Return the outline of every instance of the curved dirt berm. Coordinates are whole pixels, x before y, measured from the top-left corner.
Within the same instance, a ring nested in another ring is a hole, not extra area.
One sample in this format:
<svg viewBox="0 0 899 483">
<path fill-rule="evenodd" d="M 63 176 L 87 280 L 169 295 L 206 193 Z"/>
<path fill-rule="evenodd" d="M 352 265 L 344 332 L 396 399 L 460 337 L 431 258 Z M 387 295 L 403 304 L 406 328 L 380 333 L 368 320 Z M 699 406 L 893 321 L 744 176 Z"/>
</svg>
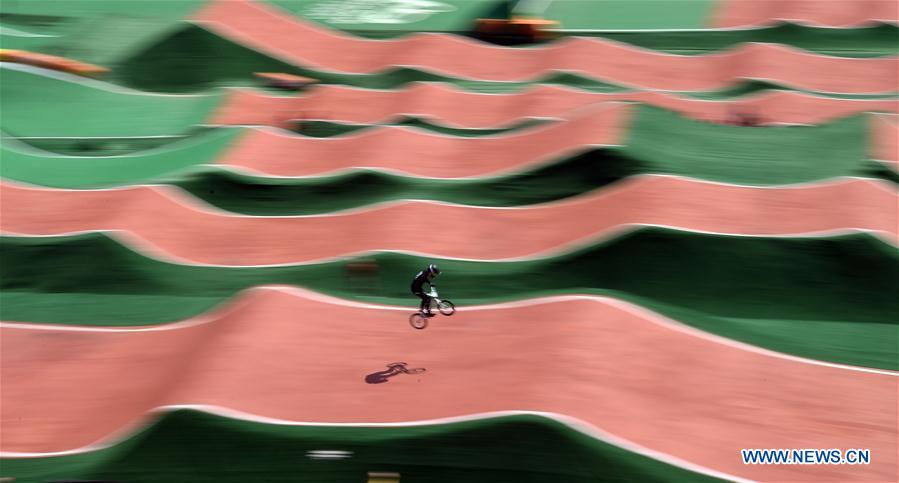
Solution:
<svg viewBox="0 0 899 483">
<path fill-rule="evenodd" d="M 334 71 L 357 73 L 374 73 L 401 66 L 414 67 L 441 74 L 480 80 L 503 81 L 531 81 L 553 71 L 572 71 L 613 83 L 649 89 L 680 91 L 705 91 L 722 89 L 740 79 L 762 79 L 817 92 L 876 93 L 895 91 L 899 73 L 899 57 L 843 58 L 822 56 L 772 44 L 748 44 L 724 53 L 693 56 L 681 56 L 654 52 L 606 40 L 572 37 L 547 46 L 523 49 L 494 46 L 458 36 L 439 34 L 415 34 L 396 40 L 371 40 L 352 37 L 316 26 L 261 3 L 249 0 L 213 0 L 193 16 L 193 21 L 242 44 L 298 65 Z"/>
<path fill-rule="evenodd" d="M 329 138 L 302 137 L 289 132 L 271 129 L 255 129 L 247 132 L 215 161 L 220 164 L 238 166 L 257 173 L 287 177 L 314 176 L 361 168 L 373 168 L 421 177 L 440 178 L 465 178 L 491 176 L 528 169 L 553 161 L 577 155 L 597 147 L 618 146 L 639 147 L 641 142 L 633 139 L 638 134 L 649 135 L 633 124 L 652 117 L 641 114 L 652 109 L 648 107 L 637 110 L 631 105 L 620 103 L 601 103 L 571 112 L 566 120 L 501 135 L 470 137 L 449 136 L 406 127 L 382 126 L 361 131 L 352 135 Z M 717 141 L 729 133 L 739 135 L 732 141 L 741 158 L 750 157 L 767 130 L 730 127 L 722 130 L 715 126 L 699 124 L 674 116 L 668 116 L 670 120 L 660 127 L 666 133 L 694 134 L 701 126 L 717 128 L 709 134 Z M 809 128 L 795 131 L 777 131 L 766 147 L 777 146 L 795 150 L 797 143 L 805 143 L 810 150 L 823 143 L 835 142 L 823 130 Z M 894 136 L 892 131 L 872 128 L 869 143 L 878 144 L 880 136 Z M 839 135 L 854 135 L 852 131 L 842 131 Z M 860 137 L 846 142 L 864 142 Z M 871 117 L 892 117 L 889 113 Z M 881 125 L 873 121 L 873 128 Z M 725 162 L 723 158 L 713 162 Z"/>
<path fill-rule="evenodd" d="M 414 201 L 393 203 L 340 214 L 298 217 L 261 217 L 239 216 L 205 208 L 172 188 L 147 186 L 95 191 L 71 191 L 31 188 L 5 183 L 0 186 L 2 232 L 29 235 L 57 235 L 96 230 L 124 230 L 134 248 L 161 256 L 193 263 L 229 265 L 285 264 L 326 259 L 375 250 L 397 250 L 445 257 L 487 260 L 547 256 L 606 238 L 632 225 L 659 225 L 688 230 L 745 235 L 798 235 L 852 229 L 870 230 L 895 244 L 898 193 L 883 182 L 855 179 L 793 187 L 769 188 L 733 186 L 674 177 L 649 175 L 631 178 L 603 191 L 563 202 L 517 208 L 485 208 Z M 439 236 L 421 236 L 440 226 Z"/>
<path fill-rule="evenodd" d="M 598 147 L 634 145 L 633 136 L 640 132 L 632 123 L 644 118 L 634 106 L 622 103 L 601 103 L 572 111 L 565 120 L 502 135 L 471 137 L 456 137 L 403 127 L 383 126 L 365 130 L 353 135 L 330 138 L 304 137 L 273 129 L 255 129 L 247 132 L 215 161 L 220 164 L 238 166 L 260 174 L 291 177 L 316 176 L 359 168 L 373 168 L 420 177 L 441 178 L 465 178 L 491 176 L 530 169 L 548 162 L 574 156 Z M 874 147 L 895 142 L 895 131 L 890 114 L 872 115 L 869 143 Z M 669 133 L 690 129 L 697 124 L 677 118 L 663 128 Z M 733 140 L 741 149 L 740 157 L 750 157 L 755 146 L 747 145 L 746 135 Z M 687 106 L 702 109 L 701 117 L 714 116 L 721 106 L 710 103 Z M 792 131 L 796 135 L 819 133 L 816 142 L 834 142 L 829 137 L 820 137 L 820 130 L 809 129 Z M 897 153 L 879 147 L 875 157 L 886 160 L 896 160 Z M 777 142 L 786 142 L 784 149 L 795 148 L 796 141 L 787 142 L 781 129 Z M 740 134 L 763 133 L 757 129 L 747 131 L 734 127 Z M 709 134 L 722 137 L 721 131 Z M 763 142 L 758 138 L 751 142 Z"/>
<path fill-rule="evenodd" d="M 719 0 L 713 22 L 714 27 L 756 27 L 780 21 L 789 21 L 805 24 L 840 27 L 867 25 L 877 21 L 895 23 L 899 22 L 899 8 L 894 0 Z"/>
<path fill-rule="evenodd" d="M 209 122 L 215 124 L 286 126 L 286 121 L 293 119 L 337 120 L 365 124 L 386 123 L 407 116 L 432 119 L 439 124 L 468 128 L 493 128 L 514 124 L 526 118 L 568 118 L 575 109 L 591 104 L 614 101 L 634 101 L 678 112 L 691 118 L 716 122 L 732 122 L 737 114 L 750 113 L 759 115 L 765 123 L 817 124 L 864 112 L 898 112 L 899 102 L 893 99 L 849 99 L 822 97 L 794 91 L 773 91 L 731 100 L 712 101 L 688 98 L 660 92 L 595 93 L 541 84 L 518 94 L 478 94 L 455 89 L 446 84 L 415 84 L 405 90 L 374 90 L 332 85 L 319 86 L 304 96 L 272 96 L 256 90 L 235 89 Z"/>
<path fill-rule="evenodd" d="M 875 116 L 871 118 L 871 152 L 870 156 L 875 159 L 887 162 L 895 169 L 899 170 L 899 116 Z"/>
<path fill-rule="evenodd" d="M 317 423 L 405 422 L 507 410 L 545 411 L 570 416 L 656 451 L 729 474 L 765 481 L 896 481 L 896 373 L 823 365 L 777 356 L 688 329 L 645 310 L 613 299 L 568 297 L 485 308 L 463 308 L 452 318 L 438 318 L 423 332 L 408 327 L 406 310 L 344 304 L 288 288 L 260 288 L 245 293 L 227 308 L 185 324 L 143 331 L 112 329 L 89 331 L 5 324 L 0 331 L 2 366 L 5 452 L 43 452 L 72 450 L 130 428 L 156 406 L 178 404 L 211 404 L 266 417 Z M 871 448 L 870 466 L 759 466 L 741 464 L 740 448 Z M 427 372 L 377 385 L 364 384 L 364 376 L 395 360 L 403 360 Z"/>
<path fill-rule="evenodd" d="M 215 161 L 220 164 L 238 166 L 275 176 L 308 176 L 343 170 L 366 167 L 406 172 L 423 177 L 467 177 L 493 175 L 580 153 L 589 148 L 624 144 L 629 122 L 634 113 L 633 106 L 621 103 L 587 107 L 567 121 L 500 136 L 458 137 L 430 133 L 403 127 L 381 127 L 350 136 L 324 139 L 298 136 L 284 131 L 259 129 L 250 131 Z"/>
</svg>

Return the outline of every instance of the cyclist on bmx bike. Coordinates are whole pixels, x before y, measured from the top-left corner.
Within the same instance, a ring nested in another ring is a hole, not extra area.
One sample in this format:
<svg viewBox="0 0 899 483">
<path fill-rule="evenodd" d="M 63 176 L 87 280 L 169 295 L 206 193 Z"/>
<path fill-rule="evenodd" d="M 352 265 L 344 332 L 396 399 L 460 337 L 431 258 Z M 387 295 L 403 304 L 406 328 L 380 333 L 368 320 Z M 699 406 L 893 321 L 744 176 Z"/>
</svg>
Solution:
<svg viewBox="0 0 899 483">
<path fill-rule="evenodd" d="M 432 282 L 441 272 L 435 264 L 430 264 L 428 268 L 416 274 L 411 285 L 411 292 L 421 299 L 420 312 L 413 314 L 410 318 L 410 322 L 412 326 L 418 329 L 422 329 L 428 324 L 426 319 L 434 316 L 431 310 L 431 306 L 433 302 L 437 302 L 437 306 L 441 313 L 445 315 L 452 315 L 454 308 L 452 303 L 447 300 L 443 300 L 438 298 L 436 286 Z M 425 293 L 424 288 L 425 283 L 429 285 L 429 291 Z"/>
</svg>

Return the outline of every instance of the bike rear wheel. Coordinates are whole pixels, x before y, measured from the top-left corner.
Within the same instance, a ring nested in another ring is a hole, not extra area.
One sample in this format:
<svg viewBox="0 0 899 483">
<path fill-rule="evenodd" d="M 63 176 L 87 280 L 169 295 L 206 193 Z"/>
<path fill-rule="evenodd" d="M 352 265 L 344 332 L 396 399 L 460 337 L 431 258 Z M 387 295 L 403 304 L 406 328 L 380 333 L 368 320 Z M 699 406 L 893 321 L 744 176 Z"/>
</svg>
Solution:
<svg viewBox="0 0 899 483">
<path fill-rule="evenodd" d="M 438 309 L 440 313 L 446 316 L 450 316 L 454 314 L 455 310 L 454 304 L 447 300 L 441 300 L 438 304 Z"/>
<path fill-rule="evenodd" d="M 411 326 L 416 329 L 423 329 L 427 327 L 428 323 L 428 319 L 420 314 L 422 313 L 415 313 L 410 316 L 409 321 Z"/>
</svg>

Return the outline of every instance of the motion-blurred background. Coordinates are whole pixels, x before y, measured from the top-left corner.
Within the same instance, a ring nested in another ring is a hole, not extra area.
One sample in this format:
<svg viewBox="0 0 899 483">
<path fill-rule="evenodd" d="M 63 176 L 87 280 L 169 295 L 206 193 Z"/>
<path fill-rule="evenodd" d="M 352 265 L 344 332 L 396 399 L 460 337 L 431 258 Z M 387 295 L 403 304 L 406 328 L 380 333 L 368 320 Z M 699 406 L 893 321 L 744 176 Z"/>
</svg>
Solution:
<svg viewBox="0 0 899 483">
<path fill-rule="evenodd" d="M 899 270 L 896 185 L 899 181 L 899 6 L 891 0 L 2 0 L 0 6 L 0 476 L 3 481 L 465 482 L 896 481 Z M 739 457 L 742 448 L 870 448 L 870 465 L 745 465 Z M 458 312 L 432 317 L 421 331 L 409 325 L 420 300 L 409 291 L 413 276 L 433 262 L 442 272 L 434 282 Z"/>
</svg>

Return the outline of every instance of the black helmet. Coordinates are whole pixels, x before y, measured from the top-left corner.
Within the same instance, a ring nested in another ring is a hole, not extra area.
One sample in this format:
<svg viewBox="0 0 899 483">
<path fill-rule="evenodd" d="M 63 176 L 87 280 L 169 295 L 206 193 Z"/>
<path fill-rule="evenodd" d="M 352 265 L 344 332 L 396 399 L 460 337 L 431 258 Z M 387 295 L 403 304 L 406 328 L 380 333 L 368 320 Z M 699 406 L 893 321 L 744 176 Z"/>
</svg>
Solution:
<svg viewBox="0 0 899 483">
<path fill-rule="evenodd" d="M 430 264 L 428 268 L 428 270 L 431 274 L 436 275 L 440 274 L 440 271 L 436 264 Z"/>
</svg>

